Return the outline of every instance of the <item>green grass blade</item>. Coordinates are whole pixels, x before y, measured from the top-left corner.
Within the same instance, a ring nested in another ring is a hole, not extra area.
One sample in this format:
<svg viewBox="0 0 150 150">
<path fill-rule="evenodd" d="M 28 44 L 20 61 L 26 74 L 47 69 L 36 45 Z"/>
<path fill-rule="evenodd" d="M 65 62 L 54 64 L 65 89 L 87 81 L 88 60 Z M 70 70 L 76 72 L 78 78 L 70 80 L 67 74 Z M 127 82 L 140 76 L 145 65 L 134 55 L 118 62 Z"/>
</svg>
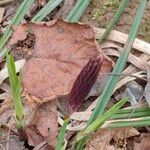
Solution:
<svg viewBox="0 0 150 150">
<path fill-rule="evenodd" d="M 33 4 L 34 0 L 24 0 L 21 4 L 14 17 L 11 22 L 10 26 L 9 26 L 4 34 L 0 39 L 0 56 L 1 56 L 3 52 L 3 48 L 11 36 L 13 32 L 12 29 L 12 25 L 18 25 L 22 20 L 25 14 L 31 6 Z"/>
<path fill-rule="evenodd" d="M 22 21 L 23 18 L 26 13 L 32 5 L 34 2 L 34 0 L 24 0 L 18 9 L 13 19 L 12 20 L 11 25 L 17 25 L 21 22 L 19 21 Z"/>
<path fill-rule="evenodd" d="M 150 109 L 149 111 L 141 112 L 134 112 L 128 113 L 124 114 L 126 113 L 121 114 L 119 113 L 114 115 L 111 119 L 118 119 L 131 118 L 135 118 L 140 117 L 149 116 L 150 114 Z"/>
<path fill-rule="evenodd" d="M 50 0 L 37 14 L 33 17 L 31 21 L 33 22 L 37 21 L 41 21 L 52 11 L 64 0 Z"/>
<path fill-rule="evenodd" d="M 78 22 L 80 18 L 89 4 L 90 2 L 90 0 L 78 0 L 78 1 L 75 6 L 70 13 L 66 19 L 68 22 Z"/>
<path fill-rule="evenodd" d="M 120 101 L 109 109 L 109 110 L 104 113 L 103 116 L 99 117 L 90 125 L 83 131 L 82 131 L 77 135 L 76 142 L 80 141 L 82 139 L 88 135 L 89 135 L 101 127 L 105 122 L 106 121 L 113 115 L 117 112 L 119 111 L 119 110 L 127 101 L 128 100 L 124 99 Z"/>
<path fill-rule="evenodd" d="M 67 126 L 69 122 L 69 119 L 66 119 L 63 124 L 59 133 L 57 142 L 56 147 L 55 149 L 58 150 L 62 150 L 64 139 Z"/>
<path fill-rule="evenodd" d="M 13 95 L 14 97 L 16 89 L 18 81 L 15 68 L 14 60 L 12 54 L 6 56 L 8 57 L 6 58 L 8 71 L 10 84 Z"/>
<path fill-rule="evenodd" d="M 18 79 L 16 72 L 15 66 L 14 59 L 11 53 L 10 55 L 8 54 L 7 53 L 6 62 L 7 60 L 7 65 L 9 77 L 9 80 L 12 92 L 13 98 L 14 109 L 15 113 L 16 119 L 15 118 L 17 128 L 19 129 L 23 129 L 24 127 L 24 115 L 22 102 L 21 97 L 21 83 L 20 78 Z"/>
<path fill-rule="evenodd" d="M 115 73 L 120 74 L 123 70 L 125 66 L 127 59 L 133 43 L 135 39 L 138 29 L 142 19 L 147 2 L 147 0 L 141 0 L 140 5 L 138 9 L 137 14 L 134 21 L 132 26 L 131 29 L 129 36 L 121 54 L 112 72 L 113 74 Z M 94 110 L 92 114 L 88 123 L 89 126 L 97 117 L 102 115 L 105 108 L 108 102 L 109 101 L 115 87 L 119 79 L 119 76 L 110 76 L 108 79 L 103 91 L 99 98 L 98 102 L 95 109 Z M 79 150 L 83 149 L 84 145 L 85 145 L 87 138 L 85 138 L 79 142 L 76 149 Z"/>
<path fill-rule="evenodd" d="M 102 36 L 100 37 L 98 41 L 99 43 L 103 41 L 111 30 L 115 27 L 116 22 L 118 21 L 120 17 L 127 5 L 129 0 L 123 0 L 120 4 L 118 9 L 116 13 L 115 14 L 115 15 L 111 21 L 109 23 L 106 28 L 106 30 Z"/>
<path fill-rule="evenodd" d="M 134 41 L 140 24 L 143 16 L 147 1 L 145 0 L 141 0 L 141 2 L 134 21 L 133 25 L 132 25 L 130 33 L 126 43 L 118 60 L 112 72 L 112 73 L 116 73 L 118 74 L 122 72 L 126 63 L 127 59 L 129 54 Z M 119 76 L 110 76 L 107 82 L 105 88 L 104 86 L 104 90 L 99 98 L 99 100 L 97 106 L 94 111 L 90 120 L 90 122 L 92 122 L 98 117 L 96 116 L 102 115 L 103 112 L 108 102 L 109 101 L 115 87 L 119 79 Z"/>
<path fill-rule="evenodd" d="M 14 107 L 16 115 L 16 119 L 17 127 L 20 128 L 24 128 L 25 127 L 24 116 L 23 106 L 21 96 L 21 81 L 19 76 L 18 81 L 18 82 L 14 96 Z"/>
<path fill-rule="evenodd" d="M 124 119 L 121 121 L 117 120 L 119 121 L 116 120 L 116 122 L 113 122 L 109 124 L 106 126 L 104 127 L 108 128 L 112 128 L 127 127 L 139 127 L 150 126 L 150 116 L 146 116 L 148 117 L 144 117 L 140 118 L 142 117 L 129 119 L 127 120 L 128 119 Z"/>
<path fill-rule="evenodd" d="M 150 109 L 148 105 L 144 105 L 146 106 L 142 106 L 141 108 L 134 108 L 130 109 L 132 108 L 128 109 L 122 109 L 117 113 L 119 114 L 123 114 L 126 113 L 124 114 L 128 113 L 132 113 L 133 111 L 136 112 L 142 112 L 149 111 Z"/>
</svg>

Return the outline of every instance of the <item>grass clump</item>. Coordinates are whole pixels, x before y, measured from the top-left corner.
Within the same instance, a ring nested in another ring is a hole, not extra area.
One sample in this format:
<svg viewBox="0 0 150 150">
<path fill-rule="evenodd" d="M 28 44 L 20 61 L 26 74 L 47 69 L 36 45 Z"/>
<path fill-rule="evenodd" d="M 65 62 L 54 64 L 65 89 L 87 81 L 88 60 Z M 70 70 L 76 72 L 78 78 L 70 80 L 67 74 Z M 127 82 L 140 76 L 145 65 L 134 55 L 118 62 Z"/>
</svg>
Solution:
<svg viewBox="0 0 150 150">
<path fill-rule="evenodd" d="M 16 125 L 19 135 L 22 140 L 25 140 L 25 125 L 24 114 L 22 101 L 21 96 L 21 80 L 19 76 L 17 76 L 15 66 L 14 59 L 12 54 L 7 54 L 7 58 L 6 59 L 8 71 L 9 76 L 9 80 L 12 93 L 13 97 L 13 101 L 15 116 L 15 121 Z"/>
</svg>

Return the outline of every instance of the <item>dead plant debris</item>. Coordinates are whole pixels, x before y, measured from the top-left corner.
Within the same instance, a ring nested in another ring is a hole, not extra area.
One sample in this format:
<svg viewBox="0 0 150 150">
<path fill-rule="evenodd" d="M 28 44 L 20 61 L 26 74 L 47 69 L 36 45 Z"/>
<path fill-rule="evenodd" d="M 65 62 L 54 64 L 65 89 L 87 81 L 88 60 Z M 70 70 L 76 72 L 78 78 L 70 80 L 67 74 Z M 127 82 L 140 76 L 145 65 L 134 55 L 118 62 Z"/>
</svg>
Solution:
<svg viewBox="0 0 150 150">
<path fill-rule="evenodd" d="M 38 24 L 33 24 L 33 23 L 21 25 L 22 26 L 15 27 L 13 36 L 10 42 L 11 45 L 17 43 L 18 41 L 22 41 L 26 39 L 29 32 L 35 35 L 35 40 L 34 49 L 32 50 L 32 54 L 27 62 L 23 68 L 22 72 L 23 76 L 23 81 L 24 89 L 30 94 L 40 98 L 45 98 L 49 97 L 67 95 L 70 91 L 73 84 L 77 76 L 88 61 L 92 57 L 98 53 L 104 54 L 103 53 L 99 46 L 96 44 L 94 32 L 90 26 L 83 24 L 79 24 L 75 23 L 75 24 L 68 23 L 62 20 L 55 20 L 48 23 Z M 105 73 L 109 72 L 112 68 L 112 62 L 105 55 L 105 59 L 99 72 L 98 82 L 103 81 L 106 76 L 99 73 Z M 99 83 L 100 86 L 99 89 L 103 88 L 104 84 Z"/>
</svg>

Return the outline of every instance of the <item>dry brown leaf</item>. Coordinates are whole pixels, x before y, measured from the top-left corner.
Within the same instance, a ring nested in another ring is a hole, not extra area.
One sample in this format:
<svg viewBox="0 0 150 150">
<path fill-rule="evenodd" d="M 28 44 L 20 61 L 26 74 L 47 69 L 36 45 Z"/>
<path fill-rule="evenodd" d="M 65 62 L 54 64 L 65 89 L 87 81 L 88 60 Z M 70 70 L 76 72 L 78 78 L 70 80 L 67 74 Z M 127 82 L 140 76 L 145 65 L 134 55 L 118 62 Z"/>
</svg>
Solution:
<svg viewBox="0 0 150 150">
<path fill-rule="evenodd" d="M 92 134 L 92 135 L 86 145 L 85 150 L 115 150 L 114 146 L 112 145 L 110 145 L 110 141 L 112 138 L 112 130 L 106 129 L 102 129 L 104 130 L 97 131 L 96 133 Z"/>
<path fill-rule="evenodd" d="M 28 141 L 28 144 L 31 146 L 36 147 L 38 145 L 40 145 L 38 144 L 44 141 L 44 139 L 40 134 L 36 128 L 36 126 L 31 125 L 27 127 L 26 128 L 26 133 Z"/>
<path fill-rule="evenodd" d="M 44 139 L 48 144 L 54 147 L 56 143 L 58 131 L 58 123 L 57 110 L 56 101 L 49 101 L 51 102 L 47 102 L 42 104 L 38 107 L 37 108 L 36 113 L 35 111 L 35 115 L 31 123 L 30 124 L 34 125 L 38 131 L 38 132 Z"/>
<path fill-rule="evenodd" d="M 118 128 L 114 129 L 102 129 L 98 131 L 93 134 L 92 135 L 89 140 L 86 146 L 86 150 L 115 150 L 117 146 L 118 145 L 120 140 L 126 140 L 128 138 L 133 137 L 139 135 L 139 132 L 134 128 Z M 114 141 L 116 146 L 110 145 L 110 142 L 113 138 Z"/>
<path fill-rule="evenodd" d="M 126 139 L 132 137 L 136 136 L 140 134 L 136 129 L 131 127 L 132 128 L 129 127 L 127 128 L 123 128 L 113 129 L 113 139 L 117 142 L 120 140 Z"/>
<path fill-rule="evenodd" d="M 35 35 L 35 39 L 36 37 L 34 48 L 32 52 L 32 57 L 25 65 L 23 69 L 23 84 L 26 91 L 35 96 L 41 98 L 59 96 L 65 95 L 69 93 L 74 82 L 77 76 L 88 61 L 92 57 L 99 52 L 103 53 L 96 43 L 95 36 L 92 28 L 87 25 L 83 25 L 75 23 L 68 23 L 62 20 L 55 20 L 45 24 L 25 24 L 17 27 L 12 38 L 10 43 L 13 44 L 17 43 L 18 40 L 22 40 L 26 39 L 28 33 Z M 112 63 L 106 56 L 105 58 L 100 71 L 101 73 L 105 73 L 109 72 L 112 68 Z M 106 77 L 106 75 L 99 75 L 97 80 L 99 83 L 97 89 L 102 90 L 105 84 L 104 80 Z"/>
<path fill-rule="evenodd" d="M 141 134 L 140 138 L 140 142 L 139 143 L 135 142 L 134 143 L 134 150 L 150 150 L 150 134 L 148 133 L 144 133 L 146 134 Z"/>
</svg>

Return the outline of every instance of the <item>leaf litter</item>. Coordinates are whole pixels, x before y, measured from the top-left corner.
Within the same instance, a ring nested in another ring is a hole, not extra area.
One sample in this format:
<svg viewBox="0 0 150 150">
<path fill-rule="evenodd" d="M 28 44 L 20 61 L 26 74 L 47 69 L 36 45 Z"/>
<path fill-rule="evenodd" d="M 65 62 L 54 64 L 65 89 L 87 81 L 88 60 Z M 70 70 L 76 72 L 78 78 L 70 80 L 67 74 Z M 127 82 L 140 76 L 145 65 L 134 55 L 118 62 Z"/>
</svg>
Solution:
<svg viewBox="0 0 150 150">
<path fill-rule="evenodd" d="M 97 54 L 98 52 L 103 53 L 96 43 L 94 33 L 91 27 L 87 25 L 73 24 L 68 23 L 61 20 L 55 20 L 45 24 L 25 24 L 16 28 L 12 38 L 10 42 L 12 46 L 12 44 L 17 43 L 18 40 L 24 40 L 26 37 L 28 32 L 34 34 L 36 38 L 34 47 L 31 58 L 29 60 L 25 65 L 23 69 L 23 84 L 26 91 L 35 96 L 40 98 L 44 98 L 54 96 L 59 97 L 57 96 L 67 95 L 70 91 L 70 87 L 72 87 L 73 83 L 83 67 L 86 65 L 90 58 Z M 112 63 L 106 56 L 101 68 L 100 73 L 103 73 L 103 69 L 106 73 L 112 70 Z M 107 75 L 102 75 L 100 74 L 98 78 L 102 80 Z M 100 84 L 100 90 L 104 85 Z"/>
<path fill-rule="evenodd" d="M 41 142 L 46 141 L 50 147 L 55 145 L 48 142 L 49 140 L 55 141 L 58 133 L 58 126 L 57 126 L 52 130 L 53 136 L 51 134 L 47 134 L 50 128 L 53 128 L 50 123 L 50 120 L 52 120 L 58 125 L 58 121 L 58 117 L 55 109 L 55 113 L 45 106 L 46 105 L 50 106 L 54 101 L 56 105 L 51 107 L 57 108 L 56 100 L 61 101 L 66 101 L 67 97 L 70 92 L 74 82 L 76 81 L 78 76 L 91 58 L 99 53 L 100 53 L 104 56 L 104 60 L 101 67 L 97 78 L 86 99 L 91 96 L 98 96 L 102 90 L 104 86 L 107 76 L 106 74 L 111 71 L 113 66 L 113 62 L 105 55 L 96 42 L 92 27 L 84 24 L 72 24 L 65 22 L 62 20 L 55 20 L 48 23 L 38 23 L 40 24 L 29 23 L 14 27 L 14 34 L 9 44 L 14 46 L 13 51 L 16 60 L 26 59 L 26 63 L 22 70 L 24 88 L 26 95 L 28 95 L 30 100 L 29 105 L 34 103 L 36 101 L 37 106 L 35 108 L 33 120 L 31 118 L 27 125 L 28 139 L 29 143 L 36 148 Z M 130 61 L 132 65 L 128 67 L 136 70 L 133 65 L 138 66 L 142 66 L 144 62 L 137 59 L 133 59 L 137 56 L 131 55 Z M 147 42 L 145 47 L 140 46 L 138 42 L 134 42 L 134 47 L 141 51 L 148 53 L 146 49 Z M 120 33 L 117 31 L 117 36 L 112 36 L 108 37 L 112 40 L 116 41 L 115 37 L 119 37 Z M 125 78 L 127 80 L 120 85 L 122 85 L 133 80 L 133 77 L 129 79 Z M 108 149 L 114 149 L 114 147 L 108 143 Z M 110 43 L 104 48 L 106 49 L 111 47 Z M 120 50 L 120 46 L 119 48 L 116 56 L 119 56 Z M 118 38 L 126 40 L 124 35 L 123 38 Z M 148 64 L 141 55 L 141 58 Z M 111 56 L 111 51 L 107 54 Z M 141 65 L 136 65 L 136 61 Z M 116 32 L 112 32 L 112 34 L 116 34 Z M 66 106 L 61 109 L 66 109 Z M 134 73 L 138 73 L 135 70 Z M 26 117 L 28 118 L 28 114 Z"/>
<path fill-rule="evenodd" d="M 138 66 L 142 66 L 143 65 L 142 62 L 146 62 L 148 65 L 148 61 L 149 57 L 150 56 L 146 55 L 149 54 L 149 51 L 148 51 L 150 47 L 149 47 L 150 45 L 147 43 L 138 39 L 136 39 L 133 46 L 136 49 L 146 53 L 148 54 L 144 54 L 143 54 L 139 57 L 141 61 L 136 64 L 135 59 L 132 59 L 135 61 L 131 61 L 131 65 L 125 71 L 125 72 L 129 71 L 130 72 L 136 73 L 137 69 L 136 67 Z M 16 52 L 13 53 L 16 54 L 17 60 L 20 59 L 24 58 L 29 59 L 33 57 L 32 52 L 33 48 L 36 49 L 34 48 L 33 44 L 35 43 L 31 44 L 33 47 L 30 47 L 28 37 L 27 40 L 23 43 L 21 43 L 22 44 L 18 46 L 18 51 L 14 50 L 16 49 L 12 50 Z M 30 102 L 28 102 L 29 104 L 34 105 L 35 103 L 34 104 L 35 100 L 38 105 L 33 107 L 37 109 L 37 107 L 40 109 L 40 107 L 39 105 L 42 105 L 46 103 L 51 103 L 52 101 L 49 102 L 49 100 L 51 100 L 55 101 L 54 99 L 58 98 L 58 97 L 62 98 L 62 96 L 58 96 L 54 95 L 50 98 L 49 97 L 45 98 L 38 98 L 34 96 L 30 96 Z M 123 33 L 116 31 L 112 31 L 110 35 L 108 38 L 111 42 L 114 41 L 124 44 L 128 36 Z M 95 95 L 99 95 L 99 83 L 104 82 L 105 84 L 105 80 L 102 81 L 98 77 L 94 85 L 89 94 L 89 96 Z M 103 29 L 93 28 L 97 30 L 95 30 L 95 34 L 99 36 L 99 35 L 103 33 L 104 30 Z M 121 84 L 124 85 L 131 80 L 131 81 L 137 79 L 135 78 L 130 78 L 130 80 L 128 76 L 128 78 L 124 78 L 127 79 Z M 35 125 L 35 132 L 37 132 L 37 134 L 40 134 L 36 126 L 38 125 Z M 110 149 L 114 149 L 110 143 L 108 143 L 108 146 L 110 146 Z M 7 101 L 6 104 L 11 105 L 11 102 Z M 72 2 L 67 0 L 66 3 L 74 3 Z M 118 51 L 116 56 L 118 57 L 120 52 Z M 42 142 L 36 147 L 34 149 L 38 148 L 39 145 L 43 143 L 44 142 Z M 29 124 L 32 122 L 32 119 L 30 119 L 29 123 L 26 124 Z M 108 55 L 112 55 L 111 51 L 110 51 Z M 64 13 L 64 10 L 67 10 L 68 6 L 63 10 Z M 42 1 L 37 1 L 39 2 L 46 1 L 44 0 L 40 0 Z M 106 61 L 106 66 L 109 65 Z M 62 15 L 62 13 L 60 10 L 60 15 Z M 30 116 L 26 115 L 27 118 L 30 118 L 28 117 Z M 43 137 L 41 141 L 45 140 L 44 139 Z M 2 112 L 4 112 L 5 109 L 4 108 Z M 32 34 L 30 31 L 29 32 L 29 34 Z M 26 43 L 26 41 L 28 41 L 29 43 Z M 50 110 L 46 110 L 44 111 L 48 111 Z M 143 144 L 142 142 L 141 146 L 142 148 L 142 144 Z M 24 56 L 27 55 L 27 57 Z M 138 64 L 142 63 L 141 64 L 141 65 Z M 79 70 L 81 71 L 83 69 Z M 9 108 L 9 106 L 6 107 Z M 47 127 L 44 128 L 47 129 Z M 101 140 L 100 137 L 99 140 Z M 141 76 L 144 77 L 146 76 Z M 70 89 L 71 91 L 71 86 Z M 120 87 L 116 88 L 117 89 Z M 100 91 L 102 90 L 101 88 Z M 30 129 L 30 124 L 29 127 Z M 109 138 L 109 133 L 108 136 Z M 42 5 L 44 5 L 43 3 Z M 17 42 L 19 43 L 21 42 Z M 23 44 L 23 46 L 21 45 Z M 84 67 L 80 67 L 82 68 Z M 26 111 L 28 111 L 27 109 Z M 32 131 L 34 131 L 33 129 Z M 6 12 L 7 14 L 7 11 Z M 73 86 L 73 83 L 72 84 Z"/>
<path fill-rule="evenodd" d="M 57 101 L 61 100 L 63 96 L 66 102 L 69 93 L 74 83 L 81 71 L 86 65 L 93 56 L 97 55 L 104 58 L 101 61 L 101 67 L 98 69 L 97 80 L 92 84 L 93 90 L 87 92 L 85 97 L 83 97 L 82 101 L 90 96 L 94 96 L 99 95 L 102 90 L 104 86 L 107 75 L 107 73 L 111 71 L 113 66 L 113 63 L 110 58 L 106 56 L 96 42 L 94 33 L 92 27 L 85 24 L 80 24 L 76 23 L 74 24 L 66 22 L 62 20 L 53 20 L 52 22 L 36 24 L 32 23 L 28 23 L 18 26 L 14 27 L 14 33 L 11 39 L 9 44 L 13 47 L 13 52 L 15 57 L 18 61 L 26 59 L 25 64 L 22 69 L 23 92 L 25 105 L 26 131 L 27 136 L 29 145 L 35 147 L 41 143 L 45 141 L 49 146 L 54 148 L 57 139 L 58 131 L 58 122 L 57 105 Z M 78 107 L 75 103 L 76 110 Z M 68 109 L 66 105 L 66 107 L 62 109 Z M 27 112 L 31 112 L 32 116 Z M 88 92 L 90 94 L 87 96 Z M 73 105 L 71 102 L 71 106 Z"/>
<path fill-rule="evenodd" d="M 122 149 L 118 147 L 124 147 L 124 144 L 127 144 L 126 141 L 129 137 L 130 138 L 136 136 L 140 134 L 136 129 L 132 128 L 118 128 L 114 129 L 102 129 L 98 131 L 95 133 L 93 133 L 88 142 L 86 146 L 85 150 L 114 150 L 118 149 L 116 150 L 120 150 Z"/>
</svg>

